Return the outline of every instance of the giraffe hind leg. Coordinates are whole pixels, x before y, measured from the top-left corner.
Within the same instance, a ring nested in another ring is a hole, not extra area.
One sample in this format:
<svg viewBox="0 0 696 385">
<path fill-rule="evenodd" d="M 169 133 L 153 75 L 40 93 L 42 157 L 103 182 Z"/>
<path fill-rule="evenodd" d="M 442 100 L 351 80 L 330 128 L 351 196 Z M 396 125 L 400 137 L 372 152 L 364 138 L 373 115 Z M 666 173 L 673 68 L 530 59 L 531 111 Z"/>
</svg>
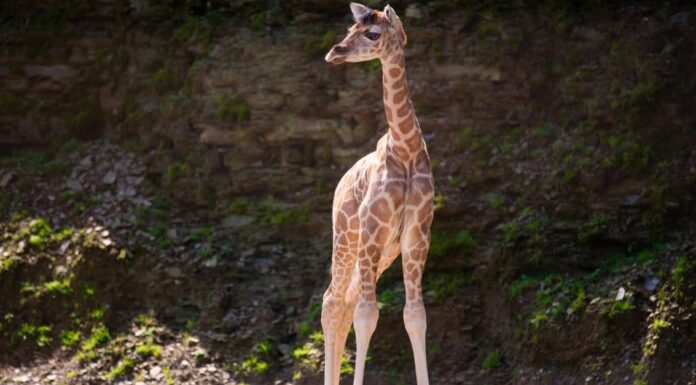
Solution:
<svg viewBox="0 0 696 385">
<path fill-rule="evenodd" d="M 404 324 L 410 340 L 414 356 L 414 362 L 416 371 L 417 385 L 429 385 L 427 367 L 426 344 L 426 334 L 427 324 L 426 313 L 423 301 L 421 281 L 429 243 L 429 235 L 420 234 L 420 236 L 411 236 L 402 241 L 402 256 L 404 279 L 404 283 L 406 290 L 406 302 L 403 313 Z"/>
<path fill-rule="evenodd" d="M 334 256 L 334 260 L 332 266 L 332 281 L 324 296 L 322 307 L 321 322 L 324 335 L 325 361 L 325 374 L 324 385 L 334 385 L 337 373 L 335 373 L 336 361 L 340 362 L 340 356 L 336 357 L 337 346 L 344 339 L 342 330 L 343 328 L 342 323 L 346 313 L 350 311 L 345 300 L 346 293 L 348 288 L 352 270 L 345 267 L 355 265 L 355 258 L 349 254 L 344 259 L 340 253 Z"/>
<path fill-rule="evenodd" d="M 356 357 L 354 377 L 354 385 L 362 385 L 365 371 L 365 363 L 370 340 L 376 328 L 379 316 L 379 310 L 377 305 L 375 288 L 376 284 L 376 276 L 378 269 L 377 263 L 381 254 L 380 248 L 372 246 L 367 247 L 363 247 L 359 253 L 360 283 L 360 297 L 354 313 L 353 323 L 355 332 L 356 342 Z"/>
<path fill-rule="evenodd" d="M 334 385 L 339 385 L 341 363 L 347 339 L 353 320 L 353 314 L 355 310 L 359 292 L 359 271 L 356 267 L 353 271 L 350 285 L 346 293 L 345 298 L 346 307 L 341 317 L 336 335 L 334 355 Z"/>
<path fill-rule="evenodd" d="M 324 333 L 325 347 L 325 385 L 334 385 L 338 383 L 340 362 L 347 335 L 347 331 L 350 327 L 350 322 L 346 325 L 345 318 L 350 319 L 353 310 L 345 298 L 350 292 L 351 278 L 354 274 L 357 257 L 358 228 L 357 221 L 350 219 L 357 215 L 357 204 L 353 199 L 338 204 L 334 217 L 334 249 L 332 257 L 331 276 L 331 282 L 324 296 L 322 308 L 322 328 Z"/>
</svg>

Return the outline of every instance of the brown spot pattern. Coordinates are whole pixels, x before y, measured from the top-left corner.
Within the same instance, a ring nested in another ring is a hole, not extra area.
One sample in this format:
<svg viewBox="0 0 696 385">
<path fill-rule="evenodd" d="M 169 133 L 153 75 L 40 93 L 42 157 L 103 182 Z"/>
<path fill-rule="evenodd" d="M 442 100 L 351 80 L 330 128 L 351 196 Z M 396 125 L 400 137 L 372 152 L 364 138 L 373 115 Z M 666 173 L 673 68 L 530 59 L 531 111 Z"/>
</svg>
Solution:
<svg viewBox="0 0 696 385">
<path fill-rule="evenodd" d="M 411 152 L 416 152 L 421 146 L 421 140 L 422 140 L 421 136 L 416 134 L 417 135 L 412 135 L 409 139 L 405 140 L 408 147 Z"/>
<path fill-rule="evenodd" d="M 420 151 L 416 158 L 415 169 L 417 172 L 422 173 L 427 173 L 431 171 L 429 158 L 427 152 L 428 151 L 423 150 L 421 151 Z"/>
<path fill-rule="evenodd" d="M 371 207 L 371 211 L 374 216 L 378 219 L 383 222 L 388 222 L 391 212 L 388 201 L 384 198 L 380 198 L 372 203 Z"/>
<path fill-rule="evenodd" d="M 401 104 L 404 100 L 407 94 L 406 89 L 401 89 L 403 90 L 399 91 L 395 94 L 393 99 L 395 104 Z"/>
<path fill-rule="evenodd" d="M 396 81 L 393 85 L 392 88 L 396 90 L 404 88 L 405 84 L 405 80 L 404 77 L 402 77 Z"/>
<path fill-rule="evenodd" d="M 397 111 L 397 116 L 400 117 L 405 117 L 410 111 L 410 107 L 409 103 L 405 103 L 404 105 L 400 107 Z"/>
<path fill-rule="evenodd" d="M 402 146 L 400 145 L 395 145 L 393 148 L 393 150 L 398 157 L 403 160 L 408 159 L 408 150 Z"/>
<path fill-rule="evenodd" d="M 385 112 L 387 119 L 387 120 L 391 121 L 393 120 L 392 111 L 390 107 L 389 106 L 385 106 Z"/>
<path fill-rule="evenodd" d="M 408 117 L 403 121 L 398 124 L 398 126 L 400 130 L 403 134 L 408 134 L 412 131 L 413 127 L 413 121 L 412 117 Z"/>
</svg>

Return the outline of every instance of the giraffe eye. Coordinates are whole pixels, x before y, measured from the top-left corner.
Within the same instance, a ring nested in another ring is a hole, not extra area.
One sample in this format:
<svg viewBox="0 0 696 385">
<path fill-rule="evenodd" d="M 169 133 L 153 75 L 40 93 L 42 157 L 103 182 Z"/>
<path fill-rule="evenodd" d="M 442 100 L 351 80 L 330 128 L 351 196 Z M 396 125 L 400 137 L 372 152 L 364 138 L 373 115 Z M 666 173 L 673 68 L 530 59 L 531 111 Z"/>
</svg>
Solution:
<svg viewBox="0 0 696 385">
<path fill-rule="evenodd" d="M 365 37 L 366 37 L 370 40 L 374 41 L 380 38 L 380 33 L 372 32 L 369 31 L 364 33 Z"/>
</svg>

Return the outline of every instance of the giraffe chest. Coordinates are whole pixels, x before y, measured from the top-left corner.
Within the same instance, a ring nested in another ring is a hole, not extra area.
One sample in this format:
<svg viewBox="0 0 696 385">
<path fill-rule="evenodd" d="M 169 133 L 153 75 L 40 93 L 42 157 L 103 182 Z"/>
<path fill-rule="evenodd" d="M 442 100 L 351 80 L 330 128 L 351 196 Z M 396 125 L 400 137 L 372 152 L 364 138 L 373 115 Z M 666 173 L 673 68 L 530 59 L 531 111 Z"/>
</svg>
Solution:
<svg viewBox="0 0 696 385">
<path fill-rule="evenodd" d="M 407 186 L 407 179 L 403 176 L 391 174 L 386 168 L 380 167 L 368 183 L 368 187 L 360 208 L 360 216 L 363 229 L 371 236 L 374 243 L 378 245 L 383 246 L 397 241 L 401 230 Z"/>
</svg>

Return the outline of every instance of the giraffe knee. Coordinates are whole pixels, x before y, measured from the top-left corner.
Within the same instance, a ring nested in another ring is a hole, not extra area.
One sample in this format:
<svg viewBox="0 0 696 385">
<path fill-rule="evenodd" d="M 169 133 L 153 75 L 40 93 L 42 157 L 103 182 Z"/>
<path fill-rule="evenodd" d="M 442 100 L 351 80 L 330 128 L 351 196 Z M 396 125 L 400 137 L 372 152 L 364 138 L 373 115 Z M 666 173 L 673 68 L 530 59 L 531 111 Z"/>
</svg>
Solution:
<svg viewBox="0 0 696 385">
<path fill-rule="evenodd" d="M 425 334 L 427 327 L 427 320 L 425 308 L 421 300 L 416 302 L 407 303 L 403 310 L 404 324 L 406 329 L 409 334 L 415 333 L 416 334 Z"/>
<path fill-rule="evenodd" d="M 365 333 L 369 335 L 373 334 L 376 328 L 379 316 L 379 311 L 376 302 L 369 302 L 361 301 L 357 306 L 354 313 L 353 323 L 356 333 Z"/>
<path fill-rule="evenodd" d="M 321 323 L 324 330 L 326 330 L 332 326 L 337 323 L 340 318 L 342 312 L 343 304 L 342 300 L 331 295 L 325 297 L 322 304 L 321 319 Z"/>
</svg>

